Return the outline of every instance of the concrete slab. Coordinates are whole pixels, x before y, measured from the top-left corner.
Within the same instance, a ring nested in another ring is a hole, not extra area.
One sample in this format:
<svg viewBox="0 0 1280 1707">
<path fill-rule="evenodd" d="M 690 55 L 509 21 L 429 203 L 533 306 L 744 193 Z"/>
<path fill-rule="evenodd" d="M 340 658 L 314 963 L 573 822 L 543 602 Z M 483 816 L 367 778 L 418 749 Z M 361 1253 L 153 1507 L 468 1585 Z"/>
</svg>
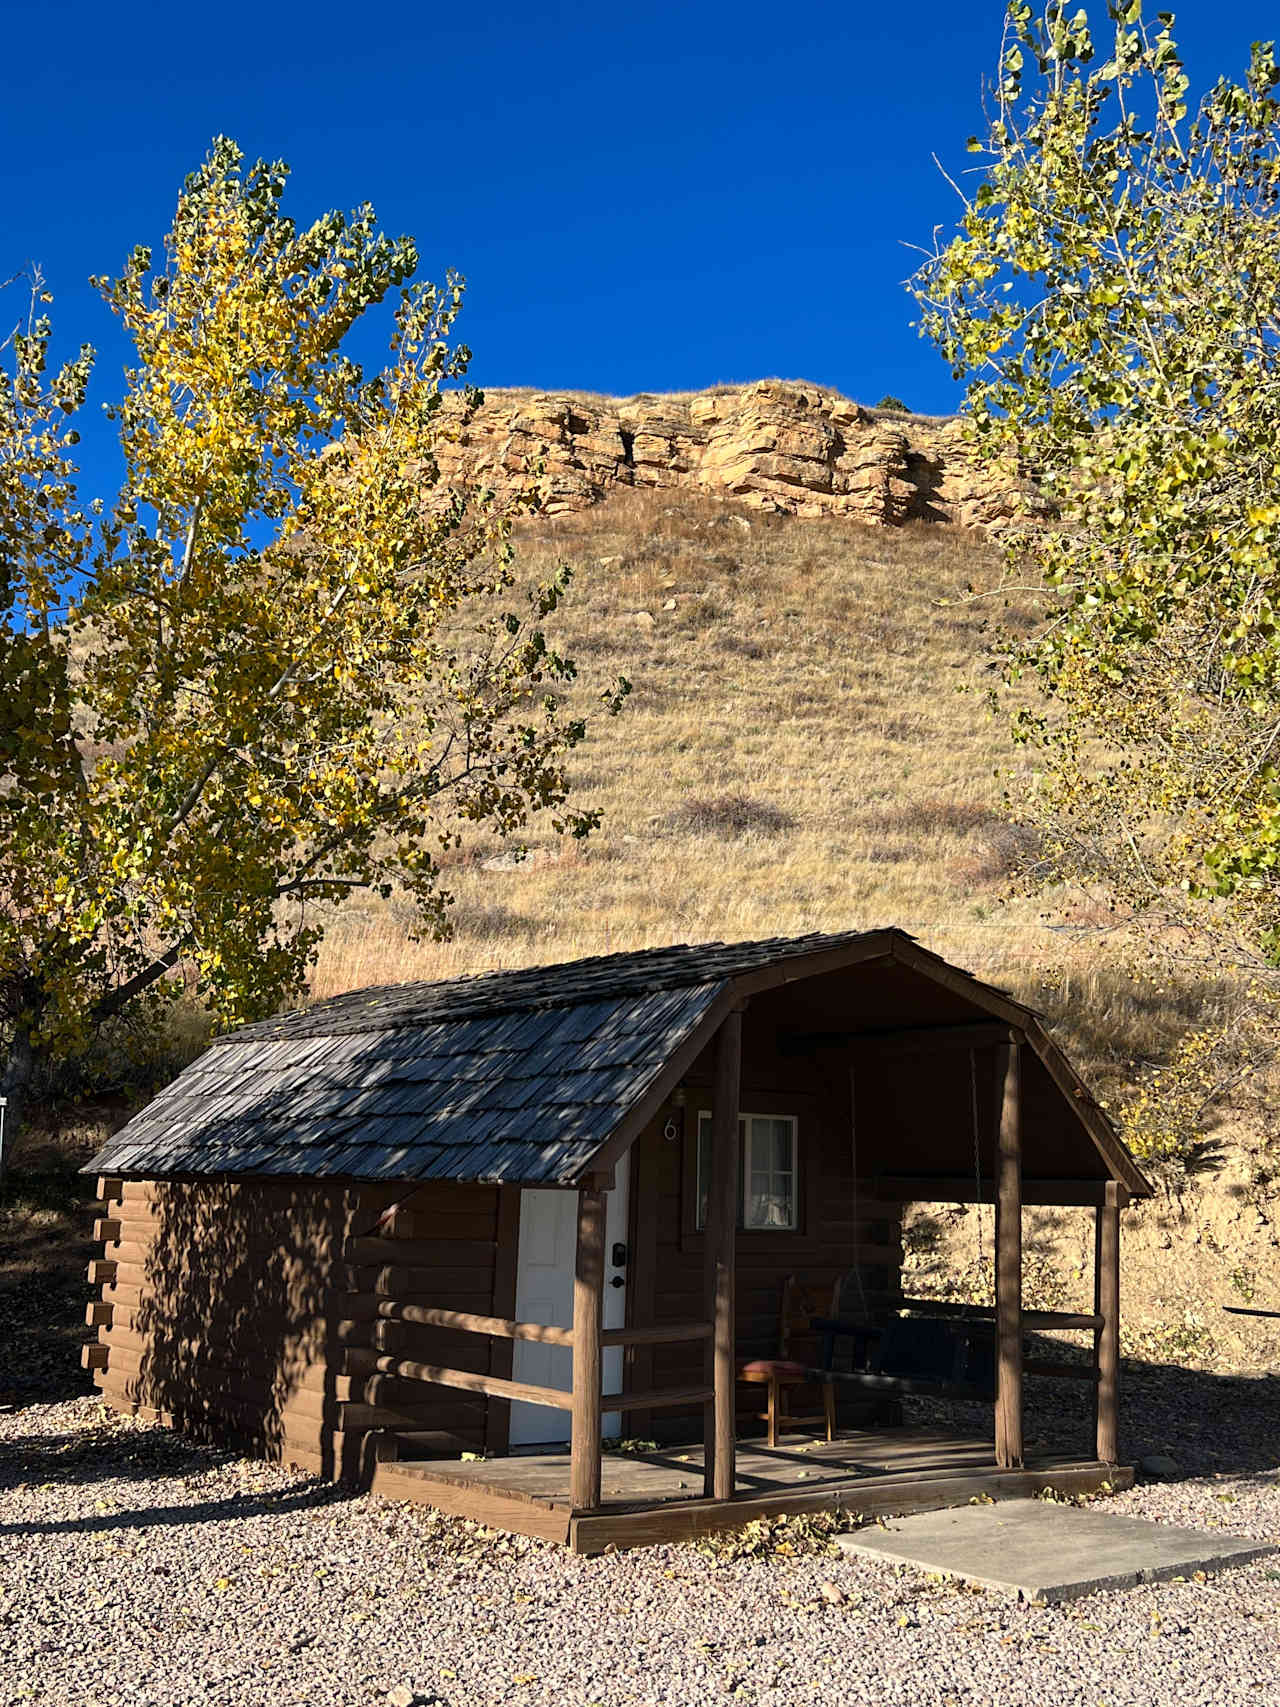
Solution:
<svg viewBox="0 0 1280 1707">
<path fill-rule="evenodd" d="M 1093 1593 L 1222 1569 L 1280 1551 L 1275 1545 L 1037 1500 L 1014 1500 L 908 1515 L 837 1539 L 846 1554 L 912 1565 L 922 1571 L 957 1578 L 1038 1601 L 1057 1602 Z"/>
</svg>

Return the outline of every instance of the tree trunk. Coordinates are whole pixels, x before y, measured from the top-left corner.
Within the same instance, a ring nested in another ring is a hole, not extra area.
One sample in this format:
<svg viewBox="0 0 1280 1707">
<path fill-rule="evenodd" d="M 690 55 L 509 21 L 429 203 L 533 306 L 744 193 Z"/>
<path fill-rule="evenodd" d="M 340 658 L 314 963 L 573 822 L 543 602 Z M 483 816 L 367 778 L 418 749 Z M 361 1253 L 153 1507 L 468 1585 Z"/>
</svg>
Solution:
<svg viewBox="0 0 1280 1707">
<path fill-rule="evenodd" d="M 19 1024 L 10 1045 L 0 1086 L 0 1096 L 7 1100 L 2 1116 L 3 1124 L 3 1141 L 0 1145 L 0 1185 L 7 1177 L 10 1155 L 23 1120 L 28 1092 L 33 1076 L 35 1060 L 31 1030 L 28 1025 Z"/>
</svg>

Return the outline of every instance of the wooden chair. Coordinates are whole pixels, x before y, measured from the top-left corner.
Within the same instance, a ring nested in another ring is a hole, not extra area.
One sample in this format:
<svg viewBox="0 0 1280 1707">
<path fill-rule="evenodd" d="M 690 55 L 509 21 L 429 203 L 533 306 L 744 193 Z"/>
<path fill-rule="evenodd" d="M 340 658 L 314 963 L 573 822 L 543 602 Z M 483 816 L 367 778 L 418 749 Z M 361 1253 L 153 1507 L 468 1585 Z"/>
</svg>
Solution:
<svg viewBox="0 0 1280 1707">
<path fill-rule="evenodd" d="M 835 1437 L 835 1403 L 833 1382 L 809 1364 L 794 1357 L 796 1336 L 812 1334 L 811 1324 L 816 1304 L 814 1296 L 799 1283 L 795 1275 L 789 1275 L 783 1283 L 777 1357 L 738 1360 L 737 1379 L 743 1383 L 767 1387 L 767 1409 L 756 1415 L 767 1423 L 767 1445 L 776 1449 L 780 1428 L 824 1424 L 828 1442 Z M 789 1410 L 789 1397 L 794 1388 L 814 1383 L 822 1387 L 823 1416 L 795 1416 Z"/>
</svg>

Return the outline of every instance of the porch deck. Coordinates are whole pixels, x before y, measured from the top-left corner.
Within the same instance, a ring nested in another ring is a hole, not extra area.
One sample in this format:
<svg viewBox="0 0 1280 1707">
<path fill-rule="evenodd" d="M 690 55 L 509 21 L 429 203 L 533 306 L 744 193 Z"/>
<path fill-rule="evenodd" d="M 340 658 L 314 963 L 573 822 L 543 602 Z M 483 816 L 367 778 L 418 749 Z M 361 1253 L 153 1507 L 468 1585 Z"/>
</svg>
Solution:
<svg viewBox="0 0 1280 1707">
<path fill-rule="evenodd" d="M 1107 1483 L 1117 1490 L 1132 1485 L 1133 1470 L 1069 1456 L 1029 1452 L 1023 1470 L 999 1469 L 991 1442 L 916 1427 L 842 1432 L 833 1443 L 796 1434 L 773 1449 L 754 1441 L 738 1442 L 736 1488 L 730 1501 L 703 1497 L 702 1446 L 671 1447 L 644 1454 L 607 1453 L 603 1459 L 601 1505 L 594 1511 L 575 1516 L 570 1499 L 570 1457 L 567 1451 L 484 1461 L 398 1460 L 378 1464 L 372 1489 L 388 1498 L 411 1500 L 497 1528 L 560 1542 L 579 1554 L 683 1540 L 742 1525 L 760 1516 L 839 1509 L 869 1514 L 955 1506 L 985 1493 L 994 1499 L 1031 1496 L 1048 1487 L 1062 1493 L 1091 1492 Z"/>
</svg>

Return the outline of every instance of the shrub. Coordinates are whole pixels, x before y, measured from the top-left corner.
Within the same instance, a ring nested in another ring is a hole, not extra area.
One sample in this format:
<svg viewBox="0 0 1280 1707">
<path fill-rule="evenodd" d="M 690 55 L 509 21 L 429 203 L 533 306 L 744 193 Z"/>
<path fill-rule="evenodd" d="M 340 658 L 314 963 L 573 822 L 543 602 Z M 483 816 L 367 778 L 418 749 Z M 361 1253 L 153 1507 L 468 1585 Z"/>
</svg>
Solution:
<svg viewBox="0 0 1280 1707">
<path fill-rule="evenodd" d="M 665 819 L 663 827 L 667 830 L 697 835 L 713 835 L 726 840 L 750 834 L 769 836 L 778 835 L 795 826 L 795 819 L 790 813 L 771 803 L 752 799 L 743 793 L 706 797 L 689 797 Z"/>
</svg>

